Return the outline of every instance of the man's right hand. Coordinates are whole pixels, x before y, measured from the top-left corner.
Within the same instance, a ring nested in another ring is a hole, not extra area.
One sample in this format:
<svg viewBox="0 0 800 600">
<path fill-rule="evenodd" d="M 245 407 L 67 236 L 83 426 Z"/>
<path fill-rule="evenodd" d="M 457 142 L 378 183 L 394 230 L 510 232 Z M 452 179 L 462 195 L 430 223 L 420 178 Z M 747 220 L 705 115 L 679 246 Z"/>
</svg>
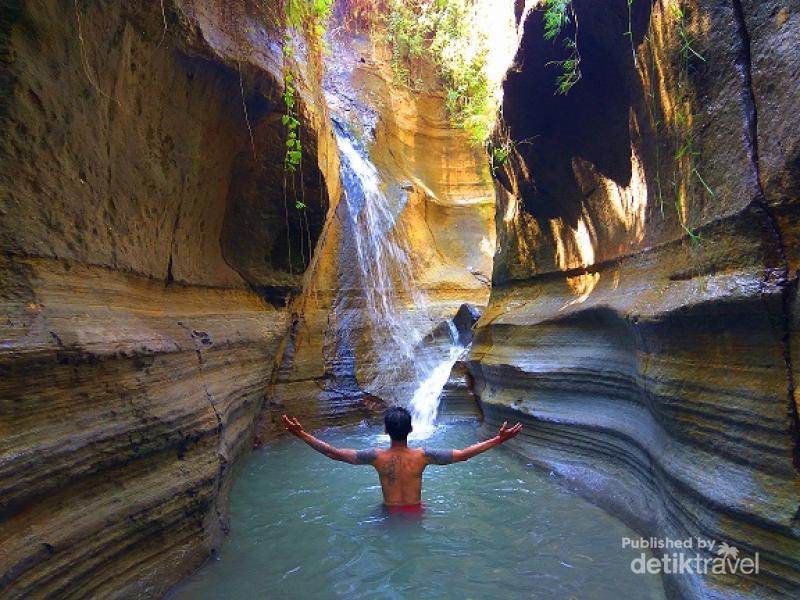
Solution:
<svg viewBox="0 0 800 600">
<path fill-rule="evenodd" d="M 513 426 L 509 428 L 507 425 L 507 421 L 504 421 L 499 430 L 497 437 L 499 439 L 499 443 L 503 443 L 508 440 L 516 436 L 522 429 L 523 425 L 519 422 Z"/>
</svg>

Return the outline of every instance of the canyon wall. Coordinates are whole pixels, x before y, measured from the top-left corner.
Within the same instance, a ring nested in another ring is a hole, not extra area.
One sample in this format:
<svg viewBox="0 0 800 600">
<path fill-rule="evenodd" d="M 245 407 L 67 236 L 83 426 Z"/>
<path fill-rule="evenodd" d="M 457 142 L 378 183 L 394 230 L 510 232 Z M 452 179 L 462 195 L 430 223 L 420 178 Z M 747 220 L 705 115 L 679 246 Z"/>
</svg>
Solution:
<svg viewBox="0 0 800 600">
<path fill-rule="evenodd" d="M 797 232 L 800 153 L 800 10 L 796 2 L 721 0 L 634 2 L 629 25 L 626 2 L 573 1 L 576 17 L 555 43 L 543 40 L 542 11 L 519 12 L 523 36 L 516 62 L 505 81 L 504 121 L 511 145 L 500 135 L 493 142 L 512 151 L 498 172 L 498 242 L 490 304 L 480 320 L 468 363 L 488 426 L 519 418 L 527 424 L 514 448 L 625 519 L 643 534 L 681 538 L 697 536 L 731 544 L 744 556 L 760 555 L 760 575 L 666 576 L 667 588 L 677 598 L 796 597 L 800 587 L 800 442 L 795 391 L 797 351 Z M 568 59 L 560 38 L 577 36 L 582 79 L 565 95 L 554 93 L 560 66 L 546 62 Z"/>
<path fill-rule="evenodd" d="M 52 2 L 32 0 L 6 2 L 0 12 L 0 339 L 0 594 L 4 597 L 155 597 L 199 564 L 221 542 L 233 463 L 251 443 L 254 421 L 271 379 L 273 360 L 291 324 L 285 297 L 301 289 L 303 273 L 327 212 L 328 184 L 335 187 L 339 169 L 314 62 L 308 55 L 297 85 L 302 136 L 306 151 L 304 179 L 296 181 L 308 204 L 303 218 L 284 198 L 281 49 L 279 24 L 260 2 Z"/>
</svg>

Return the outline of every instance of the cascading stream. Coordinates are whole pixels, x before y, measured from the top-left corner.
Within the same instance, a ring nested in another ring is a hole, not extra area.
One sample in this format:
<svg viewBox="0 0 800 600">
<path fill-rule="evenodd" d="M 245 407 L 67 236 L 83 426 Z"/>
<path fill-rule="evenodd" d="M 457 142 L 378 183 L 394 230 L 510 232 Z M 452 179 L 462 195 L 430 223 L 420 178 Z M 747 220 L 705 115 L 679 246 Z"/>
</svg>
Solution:
<svg viewBox="0 0 800 600">
<path fill-rule="evenodd" d="M 340 154 L 343 191 L 351 221 L 351 229 L 360 284 L 358 293 L 366 318 L 364 325 L 369 332 L 376 359 L 376 367 L 368 381 L 359 381 L 362 388 L 369 393 L 407 405 L 413 414 L 415 433 L 424 435 L 432 430 L 438 407 L 438 398 L 453 365 L 463 350 L 457 343 L 458 336 L 452 323 L 448 321 L 448 350 L 444 355 L 424 343 L 424 338 L 429 335 L 435 323 L 430 314 L 427 296 L 416 282 L 409 249 L 408 236 L 398 216 L 407 200 L 407 195 L 401 194 L 394 205 L 382 188 L 379 173 L 349 135 L 336 127 L 336 138 Z M 410 378 L 413 391 L 409 400 L 398 396 L 398 391 L 406 388 Z"/>
<path fill-rule="evenodd" d="M 439 396 L 449 377 L 451 371 L 455 363 L 464 352 L 464 347 L 454 342 L 449 351 L 448 355 L 431 369 L 427 377 L 421 380 L 410 402 L 413 426 L 418 434 L 426 435 L 433 429 L 439 406 Z M 459 336 L 452 321 L 447 321 L 452 340 L 458 340 Z"/>
</svg>

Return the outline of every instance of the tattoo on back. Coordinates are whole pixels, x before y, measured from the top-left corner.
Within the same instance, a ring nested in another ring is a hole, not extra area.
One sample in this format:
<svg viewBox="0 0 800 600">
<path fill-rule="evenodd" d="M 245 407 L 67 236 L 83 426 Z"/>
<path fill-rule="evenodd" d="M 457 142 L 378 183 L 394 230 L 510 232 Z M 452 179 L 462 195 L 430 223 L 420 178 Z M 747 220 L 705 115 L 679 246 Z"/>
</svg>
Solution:
<svg viewBox="0 0 800 600">
<path fill-rule="evenodd" d="M 377 451 L 374 449 L 369 449 L 365 450 L 358 450 L 356 454 L 357 464 L 372 464 L 377 457 Z"/>
<path fill-rule="evenodd" d="M 453 463 L 453 450 L 431 449 L 426 448 L 424 451 L 426 456 L 431 463 L 439 465 L 445 465 Z"/>
<path fill-rule="evenodd" d="M 384 472 L 390 484 L 394 484 L 396 481 L 396 472 L 397 458 L 393 456 L 391 459 L 390 464 L 385 468 Z"/>
</svg>

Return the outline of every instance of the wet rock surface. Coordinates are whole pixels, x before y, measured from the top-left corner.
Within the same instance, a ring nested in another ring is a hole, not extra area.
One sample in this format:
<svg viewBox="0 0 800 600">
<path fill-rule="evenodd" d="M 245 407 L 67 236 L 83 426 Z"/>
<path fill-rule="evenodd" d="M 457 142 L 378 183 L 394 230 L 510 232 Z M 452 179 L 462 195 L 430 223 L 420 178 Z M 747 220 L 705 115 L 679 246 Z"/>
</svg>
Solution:
<svg viewBox="0 0 800 600">
<path fill-rule="evenodd" d="M 459 360 L 454 365 L 439 398 L 440 403 L 437 418 L 437 422 L 451 422 L 469 420 L 482 419 L 482 414 L 479 402 L 473 388 L 474 380 L 464 361 Z"/>
</svg>

